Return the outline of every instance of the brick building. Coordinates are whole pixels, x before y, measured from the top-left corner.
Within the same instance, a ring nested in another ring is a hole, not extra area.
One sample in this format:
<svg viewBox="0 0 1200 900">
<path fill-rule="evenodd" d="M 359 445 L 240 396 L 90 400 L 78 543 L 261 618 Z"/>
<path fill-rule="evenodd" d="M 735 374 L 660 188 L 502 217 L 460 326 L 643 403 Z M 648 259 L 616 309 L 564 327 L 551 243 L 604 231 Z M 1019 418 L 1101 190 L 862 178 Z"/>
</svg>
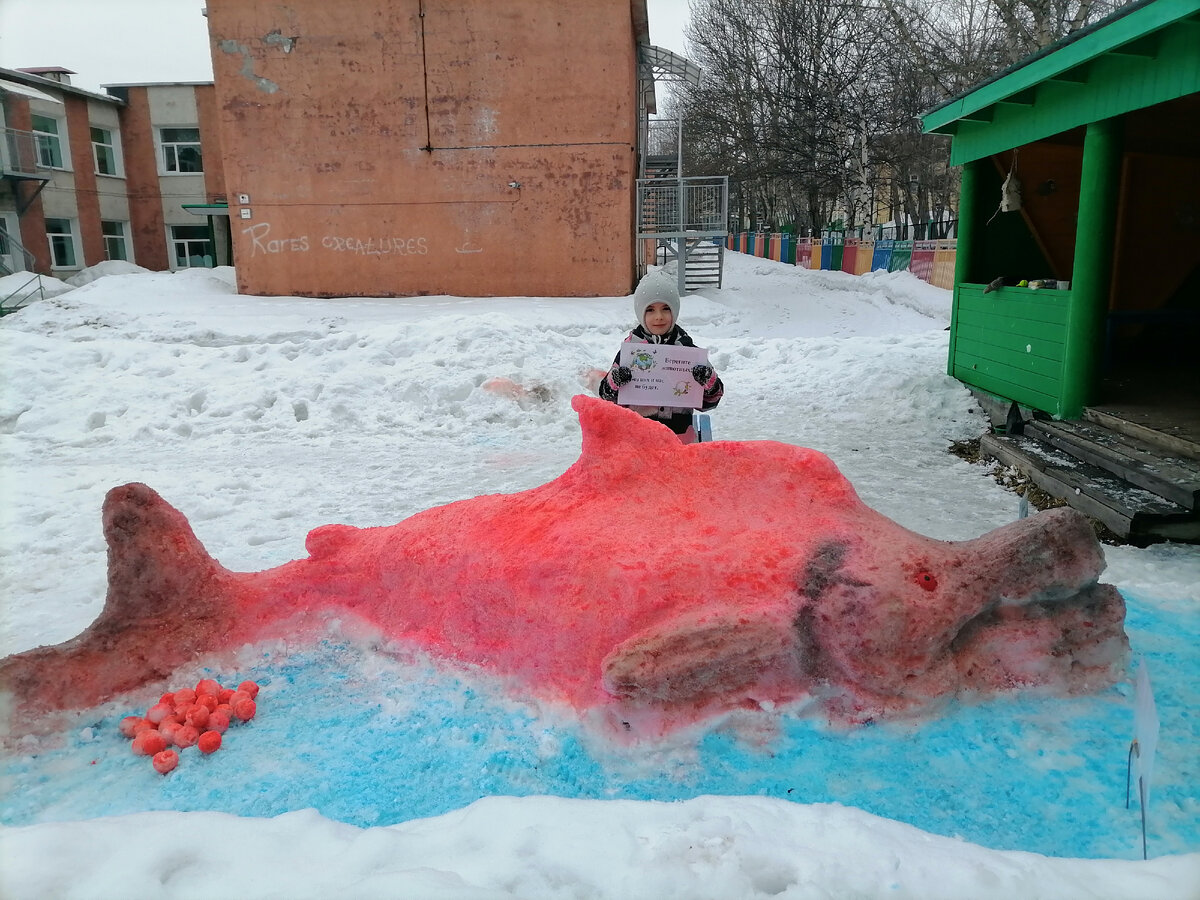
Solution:
<svg viewBox="0 0 1200 900">
<path fill-rule="evenodd" d="M 109 259 L 127 260 L 156 271 L 230 262 L 227 218 L 208 215 L 224 198 L 219 136 L 215 126 L 213 84 L 166 84 L 109 86 L 105 95 L 72 87 L 69 69 L 49 68 L 32 70 L 0 69 L 0 247 L 0 273 L 25 270 L 66 278 L 81 269 Z"/>
</svg>

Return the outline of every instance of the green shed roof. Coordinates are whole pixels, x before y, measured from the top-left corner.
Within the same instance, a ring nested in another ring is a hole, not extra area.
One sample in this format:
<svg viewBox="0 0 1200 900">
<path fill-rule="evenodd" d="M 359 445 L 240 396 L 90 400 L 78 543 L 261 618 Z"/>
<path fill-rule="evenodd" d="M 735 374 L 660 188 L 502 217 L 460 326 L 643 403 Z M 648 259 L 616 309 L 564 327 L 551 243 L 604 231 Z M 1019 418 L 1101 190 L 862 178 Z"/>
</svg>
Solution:
<svg viewBox="0 0 1200 900">
<path fill-rule="evenodd" d="M 1200 0 L 1141 0 L 1086 28 L 1074 33 L 923 116 L 923 131 L 953 135 L 950 163 L 955 165 L 1037 141 L 1073 128 L 1200 92 Z"/>
</svg>

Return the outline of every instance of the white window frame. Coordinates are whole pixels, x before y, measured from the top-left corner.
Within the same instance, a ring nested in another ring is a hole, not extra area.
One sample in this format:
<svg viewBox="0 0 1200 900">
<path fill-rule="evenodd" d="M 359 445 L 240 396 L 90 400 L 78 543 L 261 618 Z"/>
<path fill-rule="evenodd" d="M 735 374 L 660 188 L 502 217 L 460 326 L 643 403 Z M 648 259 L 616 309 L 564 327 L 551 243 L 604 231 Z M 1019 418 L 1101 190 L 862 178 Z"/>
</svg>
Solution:
<svg viewBox="0 0 1200 900">
<path fill-rule="evenodd" d="M 203 150 L 200 138 L 200 131 L 198 126 L 159 126 L 158 131 L 160 150 L 159 159 L 161 175 L 189 175 L 202 174 L 204 170 L 203 161 Z M 193 147 L 199 159 L 199 168 L 192 171 L 180 171 L 180 151 Z M 195 140 L 167 140 L 167 132 L 194 131 L 196 135 Z"/>
<path fill-rule="evenodd" d="M 174 268 L 179 269 L 197 267 L 209 268 L 215 266 L 215 247 L 210 229 L 204 225 L 167 225 L 168 237 Z M 203 239 L 196 237 L 182 238 L 176 237 L 176 228 L 201 229 L 205 232 Z M 209 257 L 212 261 L 212 266 L 193 266 L 191 261 L 194 256 Z M 207 248 L 207 253 L 191 253 L 191 247 L 202 244 Z"/>
<path fill-rule="evenodd" d="M 45 217 L 46 233 L 50 251 L 51 268 L 55 270 L 70 270 L 83 268 L 81 261 L 74 219 L 62 217 Z M 71 263 L 60 263 L 55 250 L 56 245 L 55 238 L 66 238 L 71 256 Z M 61 223 L 66 223 L 66 231 L 51 231 L 51 223 Z"/>
<path fill-rule="evenodd" d="M 32 117 L 35 123 L 30 127 L 34 135 L 39 167 L 60 170 L 68 170 L 67 162 L 70 156 L 64 156 L 65 119 L 44 114 L 34 113 Z M 55 130 L 49 131 L 42 130 L 36 127 L 37 118 L 53 124 Z M 56 156 L 59 164 L 53 164 Z M 45 160 L 48 154 L 50 161 Z"/>
<path fill-rule="evenodd" d="M 128 239 L 127 222 L 118 220 L 101 220 L 101 231 L 104 243 L 106 259 L 128 261 L 132 262 L 131 255 L 131 249 Z M 118 240 L 122 255 L 114 256 L 111 250 Z M 119 231 L 110 235 L 109 230 Z M 116 226 L 116 229 L 110 229 L 109 226 Z"/>
<path fill-rule="evenodd" d="M 113 129 L 91 124 L 89 133 L 91 140 L 94 166 L 96 175 L 108 177 L 123 177 L 122 161 L 117 140 L 117 132 Z M 102 172 L 100 162 L 101 148 L 107 148 L 113 171 L 109 172 Z M 96 141 L 96 131 L 102 132 L 108 138 L 108 142 Z"/>
</svg>

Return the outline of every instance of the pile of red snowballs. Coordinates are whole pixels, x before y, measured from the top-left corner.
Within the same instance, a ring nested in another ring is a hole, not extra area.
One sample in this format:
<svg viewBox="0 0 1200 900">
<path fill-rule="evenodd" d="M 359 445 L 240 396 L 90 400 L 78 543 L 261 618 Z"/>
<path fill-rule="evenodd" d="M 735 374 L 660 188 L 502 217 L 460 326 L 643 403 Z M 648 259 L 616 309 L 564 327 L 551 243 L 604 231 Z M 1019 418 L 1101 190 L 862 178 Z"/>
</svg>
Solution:
<svg viewBox="0 0 1200 900">
<path fill-rule="evenodd" d="M 166 694 L 142 716 L 126 716 L 119 724 L 121 733 L 132 740 L 132 750 L 135 755 L 150 756 L 155 770 L 165 775 L 178 766 L 179 756 L 175 747 L 181 750 L 196 745 L 203 754 L 215 753 L 221 746 L 223 735 L 233 721 L 246 722 L 255 716 L 259 685 L 253 681 L 243 681 L 236 689 L 223 687 L 214 679 L 202 679 L 192 688 L 183 688 Z"/>
</svg>

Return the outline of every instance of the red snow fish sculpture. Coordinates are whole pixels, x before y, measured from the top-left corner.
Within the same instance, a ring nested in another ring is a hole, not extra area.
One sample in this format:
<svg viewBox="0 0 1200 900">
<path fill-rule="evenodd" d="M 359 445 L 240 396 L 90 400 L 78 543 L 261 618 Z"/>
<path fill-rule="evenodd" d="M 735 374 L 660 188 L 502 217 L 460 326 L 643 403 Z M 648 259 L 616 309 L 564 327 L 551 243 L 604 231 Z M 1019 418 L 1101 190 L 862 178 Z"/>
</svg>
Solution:
<svg viewBox="0 0 1200 900">
<path fill-rule="evenodd" d="M 260 573 L 231 573 L 208 555 L 181 514 L 143 484 L 112 489 L 102 512 L 109 551 L 108 595 L 99 619 L 72 641 L 11 656 L 0 662 L 0 678 L 18 720 L 40 710 L 88 707 L 186 666 L 200 654 L 270 638 L 314 635 L 330 617 L 358 617 L 388 639 L 493 672 L 532 694 L 590 710 L 639 731 L 671 728 L 734 706 L 814 700 L 833 718 L 848 721 L 921 710 L 939 698 L 1036 686 L 1067 693 L 1098 690 L 1122 675 L 1128 649 L 1122 597 L 1113 586 L 1098 583 L 1104 559 L 1087 519 L 1069 508 L 1041 513 L 964 542 L 943 542 L 912 533 L 864 505 L 827 456 L 777 442 L 719 442 L 682 446 L 668 429 L 611 403 L 576 397 L 584 440 L 580 459 L 555 481 L 521 493 L 478 497 L 431 509 L 388 527 L 319 526 L 307 536 L 307 557 Z"/>
</svg>

